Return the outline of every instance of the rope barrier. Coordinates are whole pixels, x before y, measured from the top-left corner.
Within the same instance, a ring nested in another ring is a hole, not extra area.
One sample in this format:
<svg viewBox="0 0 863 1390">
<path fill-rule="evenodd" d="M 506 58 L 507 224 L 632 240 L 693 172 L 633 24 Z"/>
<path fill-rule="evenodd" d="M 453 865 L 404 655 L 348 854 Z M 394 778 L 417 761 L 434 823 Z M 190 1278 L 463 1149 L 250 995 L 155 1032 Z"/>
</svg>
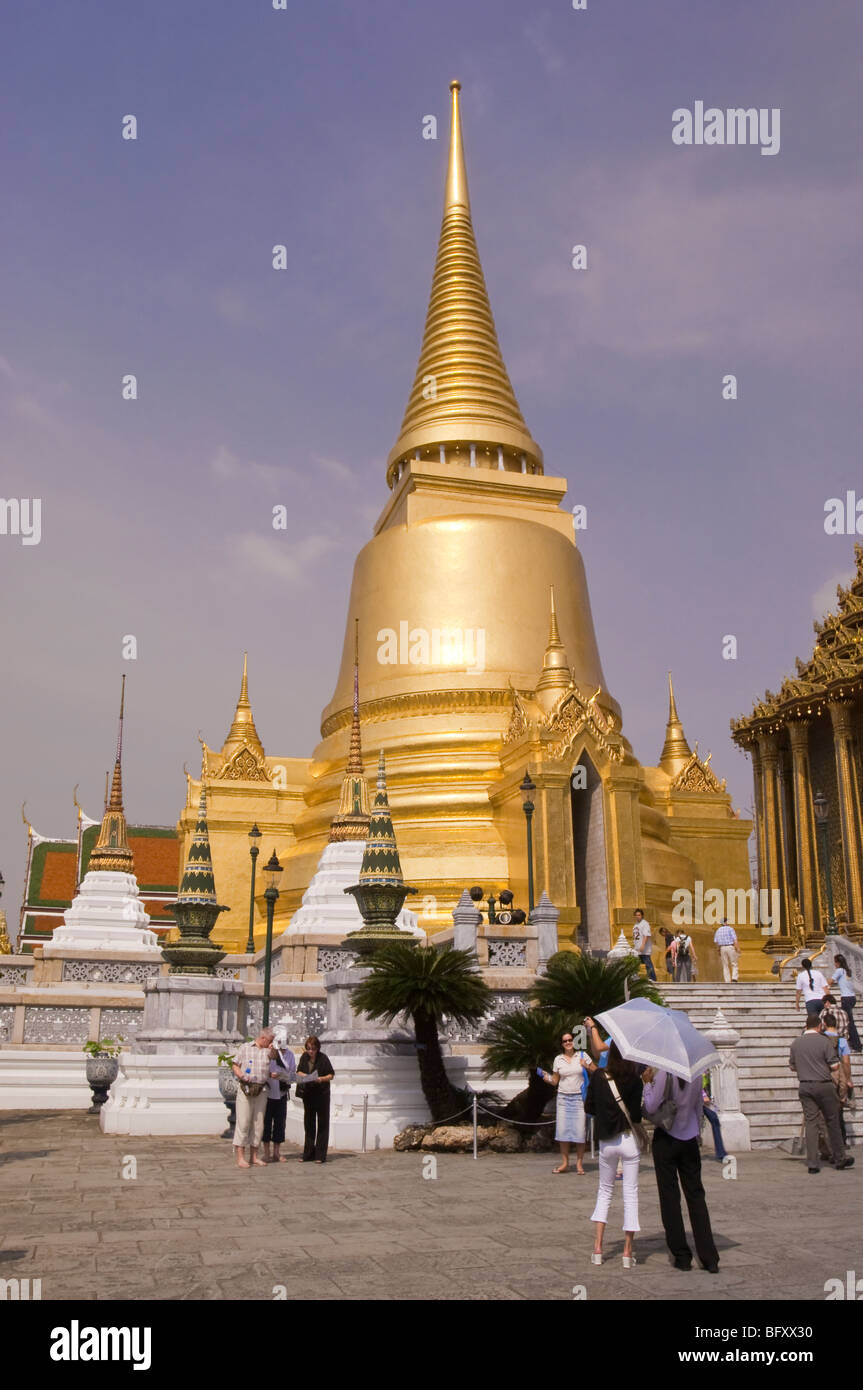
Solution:
<svg viewBox="0 0 863 1390">
<path fill-rule="evenodd" d="M 502 1123 L 523 1127 L 539 1127 L 556 1123 L 554 1117 L 537 1122 L 530 1122 L 518 1121 L 502 1115 L 497 1115 L 496 1113 L 477 1103 L 479 1109 L 484 1113 L 490 1115 Z"/>
</svg>

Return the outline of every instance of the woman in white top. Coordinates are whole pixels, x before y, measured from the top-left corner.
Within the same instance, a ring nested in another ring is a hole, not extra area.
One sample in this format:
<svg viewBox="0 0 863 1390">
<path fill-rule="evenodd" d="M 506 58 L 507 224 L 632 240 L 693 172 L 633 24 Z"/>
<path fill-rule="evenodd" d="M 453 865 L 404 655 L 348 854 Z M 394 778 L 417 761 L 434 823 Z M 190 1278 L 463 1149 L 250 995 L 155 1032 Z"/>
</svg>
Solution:
<svg viewBox="0 0 863 1390">
<path fill-rule="evenodd" d="M 801 997 L 804 1002 L 807 1014 L 819 1015 L 823 1006 L 823 997 L 828 989 L 828 983 L 822 972 L 813 968 L 811 959 L 807 957 L 801 960 L 801 968 L 796 978 L 796 1008 L 800 1009 Z"/>
<path fill-rule="evenodd" d="M 559 1174 L 567 1171 L 571 1146 L 574 1142 L 576 1153 L 576 1173 L 584 1176 L 583 1157 L 586 1145 L 586 1123 L 582 1093 L 589 1066 L 588 1061 L 584 1054 L 575 1052 L 573 1033 L 567 1029 L 562 1036 L 561 1043 L 563 1050 L 555 1059 L 553 1073 L 542 1072 L 542 1078 L 557 1088 L 556 1128 L 555 1139 L 560 1143 L 562 1163 L 552 1171 Z"/>
<path fill-rule="evenodd" d="M 853 1011 L 856 1001 L 854 984 L 850 974 L 847 960 L 844 955 L 837 953 L 834 958 L 834 963 L 830 987 L 839 993 L 841 1000 L 841 1006 L 848 1016 L 848 1039 L 851 1051 L 858 1053 L 863 1050 L 854 1020 Z"/>
</svg>

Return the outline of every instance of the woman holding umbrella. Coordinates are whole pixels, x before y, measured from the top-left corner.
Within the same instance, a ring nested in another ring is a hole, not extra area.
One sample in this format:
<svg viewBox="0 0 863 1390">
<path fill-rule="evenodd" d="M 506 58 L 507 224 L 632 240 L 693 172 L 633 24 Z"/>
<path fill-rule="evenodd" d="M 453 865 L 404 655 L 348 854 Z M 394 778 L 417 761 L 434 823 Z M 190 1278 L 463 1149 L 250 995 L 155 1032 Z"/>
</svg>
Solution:
<svg viewBox="0 0 863 1390">
<path fill-rule="evenodd" d="M 642 1083 L 636 1066 L 622 1057 L 616 1045 L 611 1043 L 605 1068 L 597 1068 L 592 1072 L 585 1101 L 585 1111 L 594 1117 L 595 1132 L 599 1142 L 599 1188 L 592 1218 L 596 1232 L 592 1263 L 601 1264 L 603 1260 L 602 1243 L 619 1162 L 623 1170 L 624 1231 L 623 1268 L 631 1268 L 636 1262 L 633 1250 L 634 1235 L 640 1228 L 638 1220 L 638 1177 L 640 1150 L 634 1129 L 641 1121 Z"/>
<path fill-rule="evenodd" d="M 644 1111 L 655 1124 L 652 1147 L 663 1225 L 675 1269 L 690 1270 L 693 1256 L 684 1231 L 679 1186 L 683 1186 L 697 1253 L 705 1271 L 718 1274 L 719 1259 L 713 1237 L 702 1180 L 698 1141 L 702 1120 L 702 1074 L 720 1060 L 712 1042 L 694 1028 L 686 1013 L 660 1007 L 645 999 L 634 999 L 597 1017 L 625 1058 L 646 1064 L 642 1074 Z"/>
</svg>

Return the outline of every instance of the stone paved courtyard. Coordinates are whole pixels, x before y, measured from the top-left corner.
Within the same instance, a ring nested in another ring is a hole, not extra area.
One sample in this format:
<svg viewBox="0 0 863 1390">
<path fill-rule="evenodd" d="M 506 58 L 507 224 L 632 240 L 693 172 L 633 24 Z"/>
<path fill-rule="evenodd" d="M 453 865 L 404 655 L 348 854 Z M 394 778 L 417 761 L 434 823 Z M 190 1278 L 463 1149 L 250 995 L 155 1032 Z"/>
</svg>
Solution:
<svg viewBox="0 0 863 1390">
<path fill-rule="evenodd" d="M 824 1281 L 861 1266 L 860 1169 L 809 1176 L 802 1161 L 775 1149 L 739 1157 L 736 1180 L 727 1180 L 712 1157 L 705 1162 L 705 1183 L 722 1264 L 720 1275 L 672 1270 L 664 1246 L 652 1169 L 648 1159 L 640 1184 L 642 1234 L 637 1241 L 638 1268 L 625 1273 L 620 1264 L 622 1204 L 618 1190 L 606 1239 L 606 1265 L 589 1264 L 597 1165 L 588 1159 L 588 1176 L 552 1176 L 553 1155 L 437 1156 L 437 1178 L 424 1180 L 422 1155 L 382 1152 L 360 1155 L 333 1153 L 326 1167 L 290 1162 L 249 1171 L 236 1170 L 229 1141 L 203 1138 L 132 1139 L 103 1136 L 96 1119 L 80 1112 L 0 1113 L 0 1179 L 2 1183 L 0 1278 L 42 1278 L 42 1300 L 147 1299 L 273 1299 L 275 1285 L 285 1285 L 288 1298 L 373 1299 L 572 1300 L 574 1285 L 584 1285 L 587 1299 L 678 1298 L 824 1300 Z"/>
</svg>

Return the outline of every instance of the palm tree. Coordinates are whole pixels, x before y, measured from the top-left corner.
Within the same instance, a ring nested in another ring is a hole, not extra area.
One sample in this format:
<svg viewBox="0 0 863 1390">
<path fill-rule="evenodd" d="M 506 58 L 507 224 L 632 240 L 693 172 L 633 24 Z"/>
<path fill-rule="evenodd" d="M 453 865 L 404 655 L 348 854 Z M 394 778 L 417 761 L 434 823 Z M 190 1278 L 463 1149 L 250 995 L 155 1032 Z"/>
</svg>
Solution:
<svg viewBox="0 0 863 1390">
<path fill-rule="evenodd" d="M 527 1073 L 528 1087 L 516 1095 L 500 1116 L 534 1124 L 539 1122 L 547 1102 L 555 1093 L 554 1088 L 537 1075 L 538 1066 L 549 1071 L 553 1060 L 560 1050 L 560 1036 L 567 1023 L 565 1017 L 556 1011 L 528 1008 L 500 1016 L 490 1023 L 483 1039 L 486 1045 L 484 1073 L 488 1077 Z"/>
<path fill-rule="evenodd" d="M 463 1026 L 477 1024 L 489 1009 L 492 995 L 482 979 L 473 953 L 449 947 L 441 950 L 431 946 L 396 943 L 378 950 L 370 960 L 371 974 L 351 991 L 353 1006 L 371 1018 L 390 1023 L 403 1012 L 411 1018 L 415 1032 L 422 1090 L 433 1119 L 438 1123 L 464 1106 L 465 1096 L 452 1085 L 446 1073 L 438 1033 L 438 1025 L 448 1018 Z"/>
<path fill-rule="evenodd" d="M 580 953 L 558 952 L 548 960 L 546 973 L 536 981 L 530 995 L 541 1009 L 557 1012 L 565 1016 L 569 1026 L 584 1019 L 624 1003 L 626 998 L 643 997 L 662 1005 L 664 1001 L 657 987 L 640 973 L 640 963 L 634 955 L 611 961 Z"/>
</svg>

